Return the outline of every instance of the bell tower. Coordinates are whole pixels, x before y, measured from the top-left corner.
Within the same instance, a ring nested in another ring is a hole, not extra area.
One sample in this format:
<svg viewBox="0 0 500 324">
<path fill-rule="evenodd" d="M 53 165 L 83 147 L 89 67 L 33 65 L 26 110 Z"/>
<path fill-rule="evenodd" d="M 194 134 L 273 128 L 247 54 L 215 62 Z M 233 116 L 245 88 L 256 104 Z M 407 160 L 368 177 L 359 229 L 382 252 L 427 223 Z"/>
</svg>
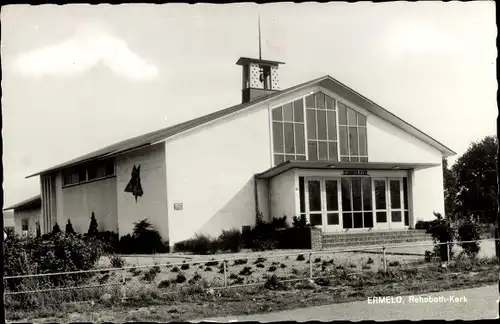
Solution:
<svg viewBox="0 0 500 324">
<path fill-rule="evenodd" d="M 276 61 L 262 60 L 261 49 L 260 16 L 259 18 L 259 59 L 240 57 L 236 64 L 242 66 L 242 102 L 245 103 L 250 101 L 258 97 L 266 95 L 280 90 L 279 85 L 279 65 L 285 63 Z"/>
</svg>

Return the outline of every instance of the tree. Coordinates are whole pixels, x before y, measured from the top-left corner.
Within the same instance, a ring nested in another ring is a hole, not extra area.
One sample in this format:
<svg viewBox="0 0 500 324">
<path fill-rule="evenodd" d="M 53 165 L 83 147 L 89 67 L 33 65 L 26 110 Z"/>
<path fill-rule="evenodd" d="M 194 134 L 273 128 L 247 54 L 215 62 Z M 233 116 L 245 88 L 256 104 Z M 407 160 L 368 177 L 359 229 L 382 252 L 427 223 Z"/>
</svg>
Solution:
<svg viewBox="0 0 500 324">
<path fill-rule="evenodd" d="M 457 213 L 457 195 L 456 180 L 452 171 L 448 166 L 448 162 L 446 158 L 442 159 L 443 176 L 443 180 L 445 203 L 445 214 L 453 220 L 455 220 Z"/>
<path fill-rule="evenodd" d="M 483 221 L 492 222 L 496 217 L 496 211 L 498 207 L 497 161 L 498 140 L 496 136 L 488 136 L 480 141 L 471 144 L 468 149 L 456 162 L 453 166 L 451 171 L 456 180 L 455 186 L 456 194 L 456 207 L 455 212 L 458 217 L 462 219 L 471 216 L 481 216 Z"/>
<path fill-rule="evenodd" d="M 53 227 L 52 234 L 57 234 L 61 232 L 61 230 L 57 222 L 56 222 L 54 226 Z"/>
<path fill-rule="evenodd" d="M 99 232 L 98 231 L 98 227 L 97 220 L 96 220 L 94 212 L 92 212 L 91 217 L 91 219 L 88 231 L 88 235 L 91 236 L 97 236 Z"/>
<path fill-rule="evenodd" d="M 41 237 L 41 230 L 39 222 L 36 222 L 36 237 Z"/>
<path fill-rule="evenodd" d="M 68 234 L 73 234 L 75 233 L 73 228 L 72 224 L 68 218 L 68 221 L 66 225 L 65 232 Z"/>
<path fill-rule="evenodd" d="M 149 254 L 159 252 L 167 252 L 167 248 L 165 247 L 160 234 L 149 221 L 147 218 L 138 222 L 134 223 L 134 227 L 132 235 L 132 238 L 134 242 L 134 248 L 136 253 L 143 254 Z"/>
<path fill-rule="evenodd" d="M 479 253 L 480 247 L 479 242 L 472 242 L 480 240 L 480 228 L 477 223 L 473 221 L 469 218 L 467 218 L 460 223 L 457 229 L 458 240 L 462 242 L 468 242 L 466 243 L 459 243 L 465 253 L 471 257 L 475 257 Z"/>
<path fill-rule="evenodd" d="M 432 235 L 434 243 L 436 243 L 433 250 L 434 254 L 439 256 L 443 262 L 448 260 L 453 254 L 452 243 L 449 243 L 454 241 L 455 234 L 453 229 L 448 218 L 445 217 L 439 213 L 433 213 L 436 218 L 436 224 L 429 228 L 429 233 Z"/>
</svg>

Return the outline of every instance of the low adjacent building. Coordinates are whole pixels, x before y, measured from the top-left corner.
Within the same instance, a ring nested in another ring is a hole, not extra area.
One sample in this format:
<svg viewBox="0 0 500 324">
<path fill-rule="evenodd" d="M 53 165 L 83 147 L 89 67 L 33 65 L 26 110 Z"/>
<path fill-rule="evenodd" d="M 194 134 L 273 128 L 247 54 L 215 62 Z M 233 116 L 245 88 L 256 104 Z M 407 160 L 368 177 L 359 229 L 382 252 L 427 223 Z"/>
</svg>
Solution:
<svg viewBox="0 0 500 324">
<path fill-rule="evenodd" d="M 4 209 L 4 211 L 13 211 L 13 222 L 12 226 L 15 233 L 22 236 L 32 235 L 36 235 L 36 230 L 39 225 L 40 227 L 41 213 L 42 215 L 41 206 L 42 204 L 40 195 L 38 195 L 14 205 Z M 8 228 L 7 224 L 4 224 L 4 228 Z"/>
</svg>

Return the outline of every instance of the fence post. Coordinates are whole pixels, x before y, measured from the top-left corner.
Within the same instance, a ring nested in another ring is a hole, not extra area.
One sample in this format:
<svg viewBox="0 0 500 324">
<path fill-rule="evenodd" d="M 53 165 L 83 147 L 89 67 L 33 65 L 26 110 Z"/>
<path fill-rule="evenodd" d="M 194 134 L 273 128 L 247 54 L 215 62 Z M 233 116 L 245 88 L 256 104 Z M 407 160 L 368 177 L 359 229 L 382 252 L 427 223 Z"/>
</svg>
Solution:
<svg viewBox="0 0 500 324">
<path fill-rule="evenodd" d="M 126 284 L 125 275 L 125 271 L 123 268 L 122 273 L 122 303 L 125 302 L 126 298 Z"/>
<path fill-rule="evenodd" d="M 386 255 L 386 248 L 387 247 L 383 246 L 383 260 L 384 272 L 387 272 L 387 268 Z"/>
<path fill-rule="evenodd" d="M 312 251 L 309 255 L 309 278 L 312 279 L 313 277 L 313 266 L 312 253 L 313 255 Z"/>
<path fill-rule="evenodd" d="M 227 288 L 227 271 L 226 260 L 224 260 L 223 263 L 224 279 L 224 288 Z"/>
</svg>

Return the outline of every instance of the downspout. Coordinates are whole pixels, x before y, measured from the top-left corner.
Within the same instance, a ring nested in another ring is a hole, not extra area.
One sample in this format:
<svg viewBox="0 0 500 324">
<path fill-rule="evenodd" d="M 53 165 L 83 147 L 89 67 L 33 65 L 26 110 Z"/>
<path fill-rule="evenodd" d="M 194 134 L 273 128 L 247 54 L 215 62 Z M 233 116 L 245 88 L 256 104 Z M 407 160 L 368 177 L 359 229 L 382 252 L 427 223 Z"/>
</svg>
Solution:
<svg viewBox="0 0 500 324">
<path fill-rule="evenodd" d="M 272 207 L 270 195 L 271 195 L 270 182 L 271 181 L 270 178 L 267 178 L 266 181 L 267 195 L 268 213 L 269 213 L 268 217 L 270 221 L 272 218 L 272 211 L 271 207 Z"/>
<path fill-rule="evenodd" d="M 255 207 L 256 214 L 255 216 L 257 221 L 257 215 L 259 215 L 260 211 L 259 206 L 258 195 L 257 182 L 257 175 L 254 175 L 254 189 Z"/>
</svg>

